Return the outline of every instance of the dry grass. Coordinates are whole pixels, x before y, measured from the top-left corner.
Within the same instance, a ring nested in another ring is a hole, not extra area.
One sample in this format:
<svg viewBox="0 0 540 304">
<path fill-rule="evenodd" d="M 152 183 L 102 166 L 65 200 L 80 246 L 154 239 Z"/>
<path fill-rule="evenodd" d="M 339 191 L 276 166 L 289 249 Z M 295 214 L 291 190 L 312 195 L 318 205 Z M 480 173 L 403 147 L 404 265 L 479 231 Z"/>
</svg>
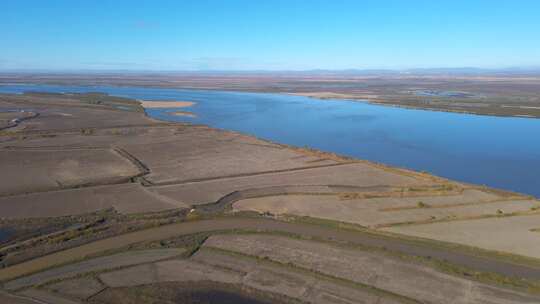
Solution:
<svg viewBox="0 0 540 304">
<path fill-rule="evenodd" d="M 333 277 L 340 278 L 367 285 L 425 303 L 475 303 L 481 300 L 487 300 L 498 301 L 502 299 L 514 303 L 529 303 L 534 297 L 523 300 L 528 296 L 516 292 L 500 289 L 439 272 L 412 261 L 402 260 L 378 253 L 363 251 L 345 247 L 336 247 L 326 243 L 287 238 L 282 236 L 246 235 L 219 235 L 210 237 L 205 243 L 204 247 L 217 248 L 245 255 L 255 256 L 259 258 L 306 269 Z"/>
</svg>

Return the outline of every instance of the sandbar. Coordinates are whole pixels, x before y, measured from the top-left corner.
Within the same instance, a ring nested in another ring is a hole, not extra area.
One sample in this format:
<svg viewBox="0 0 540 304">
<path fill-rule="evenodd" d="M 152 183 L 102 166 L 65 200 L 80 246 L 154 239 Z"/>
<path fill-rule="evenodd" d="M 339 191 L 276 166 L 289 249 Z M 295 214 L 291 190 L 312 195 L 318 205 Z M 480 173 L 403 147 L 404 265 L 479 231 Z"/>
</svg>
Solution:
<svg viewBox="0 0 540 304">
<path fill-rule="evenodd" d="M 145 108 L 178 108 L 194 106 L 195 102 L 187 101 L 150 101 L 140 100 L 141 106 Z"/>
<path fill-rule="evenodd" d="M 170 112 L 167 114 L 175 116 L 181 116 L 194 118 L 198 116 L 197 115 L 191 112 L 185 111 L 176 111 L 174 112 Z"/>
</svg>

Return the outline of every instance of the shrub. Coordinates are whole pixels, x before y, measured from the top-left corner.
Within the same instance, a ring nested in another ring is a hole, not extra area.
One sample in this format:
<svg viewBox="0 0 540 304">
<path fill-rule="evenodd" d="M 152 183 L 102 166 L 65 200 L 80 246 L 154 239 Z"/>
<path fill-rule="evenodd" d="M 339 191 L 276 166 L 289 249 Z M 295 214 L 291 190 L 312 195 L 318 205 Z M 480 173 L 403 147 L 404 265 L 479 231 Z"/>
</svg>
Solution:
<svg viewBox="0 0 540 304">
<path fill-rule="evenodd" d="M 83 128 L 82 130 L 81 128 L 81 134 L 84 135 L 91 135 L 95 132 L 93 131 L 95 130 L 87 128 Z"/>
<path fill-rule="evenodd" d="M 422 208 L 426 208 L 430 206 L 421 201 L 420 200 L 417 204 L 417 207 Z"/>
</svg>

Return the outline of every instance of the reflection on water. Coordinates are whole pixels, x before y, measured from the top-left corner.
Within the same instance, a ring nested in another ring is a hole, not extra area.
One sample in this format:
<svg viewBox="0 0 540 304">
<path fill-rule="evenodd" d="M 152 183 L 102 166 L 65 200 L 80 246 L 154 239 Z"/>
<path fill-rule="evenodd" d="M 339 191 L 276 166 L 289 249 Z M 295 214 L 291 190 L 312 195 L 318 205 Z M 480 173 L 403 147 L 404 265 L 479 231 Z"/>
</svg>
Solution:
<svg viewBox="0 0 540 304">
<path fill-rule="evenodd" d="M 6 228 L 0 228 L 0 244 L 2 244 L 6 242 L 13 236 L 14 232 L 12 229 Z"/>
<path fill-rule="evenodd" d="M 92 86 L 12 85 L 0 85 L 0 92 L 17 93 L 25 91 L 78 92 L 100 91 L 114 95 L 141 99 L 195 101 L 196 105 L 180 110 L 192 112 L 196 117 L 169 115 L 170 109 L 150 109 L 146 112 L 153 117 L 164 120 L 190 122 L 247 133 L 262 138 L 291 145 L 305 146 L 350 156 L 431 173 L 452 179 L 530 194 L 540 197 L 540 119 L 494 117 L 407 109 L 367 104 L 367 103 L 328 99 L 323 101 L 305 97 L 281 94 L 267 94 L 130 87 Z"/>
<path fill-rule="evenodd" d="M 185 291 L 177 294 L 174 303 L 191 304 L 257 304 L 269 304 L 269 302 L 263 302 L 253 298 L 249 298 L 239 294 L 224 291 L 216 290 L 205 290 L 203 291 L 198 290 L 194 291 Z"/>
</svg>

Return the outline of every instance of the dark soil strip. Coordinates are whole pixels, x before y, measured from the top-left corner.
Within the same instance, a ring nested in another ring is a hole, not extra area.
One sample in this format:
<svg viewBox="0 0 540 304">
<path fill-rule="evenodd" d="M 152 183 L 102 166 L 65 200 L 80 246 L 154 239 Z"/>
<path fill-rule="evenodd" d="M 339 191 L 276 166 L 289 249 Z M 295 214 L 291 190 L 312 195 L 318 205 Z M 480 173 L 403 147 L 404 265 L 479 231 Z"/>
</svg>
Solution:
<svg viewBox="0 0 540 304">
<path fill-rule="evenodd" d="M 0 131 L 3 130 L 16 127 L 22 122 L 26 120 L 29 120 L 35 118 L 39 116 L 39 113 L 35 112 L 30 112 L 33 114 L 30 116 L 26 116 L 18 118 L 12 120 L 11 123 L 4 127 L 0 127 Z"/>
<path fill-rule="evenodd" d="M 120 155 L 125 158 L 138 168 L 141 172 L 138 176 L 143 176 L 150 173 L 150 169 L 141 161 L 124 149 L 120 148 L 114 148 L 114 151 L 118 153 Z"/>
</svg>

